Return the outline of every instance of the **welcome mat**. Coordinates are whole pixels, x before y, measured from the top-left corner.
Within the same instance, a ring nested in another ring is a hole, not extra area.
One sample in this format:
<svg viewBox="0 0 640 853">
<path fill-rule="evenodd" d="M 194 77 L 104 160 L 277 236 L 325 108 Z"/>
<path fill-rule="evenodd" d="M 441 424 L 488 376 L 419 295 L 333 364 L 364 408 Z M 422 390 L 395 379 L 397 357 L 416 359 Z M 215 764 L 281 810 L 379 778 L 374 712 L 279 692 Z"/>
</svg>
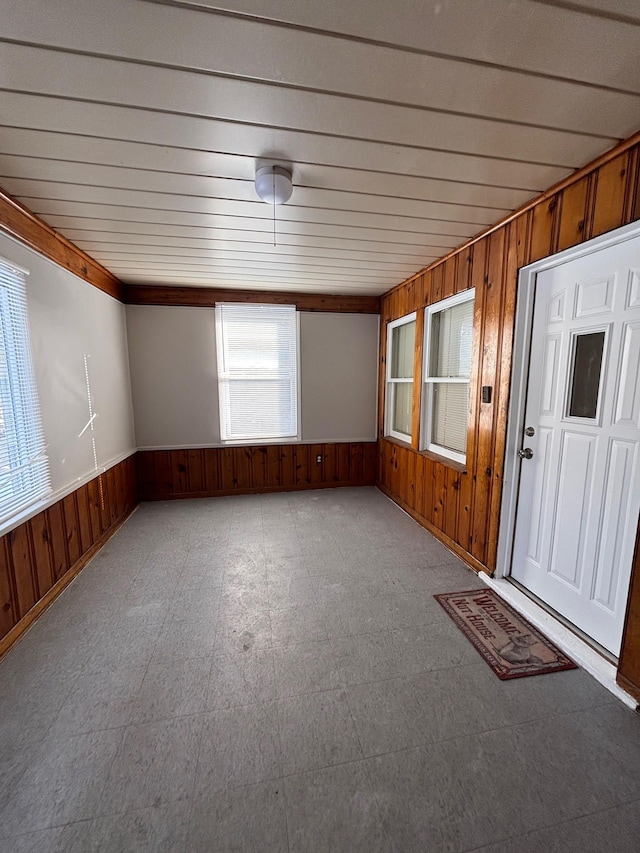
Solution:
<svg viewBox="0 0 640 853">
<path fill-rule="evenodd" d="M 577 668 L 576 664 L 492 590 L 474 590 L 441 594 L 434 596 L 500 679 L 504 680 Z"/>
</svg>

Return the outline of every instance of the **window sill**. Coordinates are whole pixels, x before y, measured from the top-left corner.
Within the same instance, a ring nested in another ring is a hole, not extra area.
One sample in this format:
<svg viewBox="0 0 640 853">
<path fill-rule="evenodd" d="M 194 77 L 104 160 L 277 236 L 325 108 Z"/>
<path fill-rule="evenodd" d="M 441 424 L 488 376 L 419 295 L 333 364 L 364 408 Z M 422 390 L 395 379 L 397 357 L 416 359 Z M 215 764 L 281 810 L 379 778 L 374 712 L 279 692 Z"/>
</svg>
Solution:
<svg viewBox="0 0 640 853">
<path fill-rule="evenodd" d="M 428 450 L 420 450 L 419 453 L 422 456 L 444 465 L 460 473 L 466 473 L 468 470 L 467 464 L 456 461 L 444 456 Z"/>
<path fill-rule="evenodd" d="M 411 450 L 419 455 L 430 459 L 460 473 L 466 473 L 468 469 L 467 465 L 427 450 L 417 450 L 409 443 L 398 439 L 392 436 L 385 435 L 381 437 L 386 441 L 392 444 L 406 449 Z"/>
<path fill-rule="evenodd" d="M 383 438 L 386 441 L 397 446 L 417 452 L 410 442 L 404 441 L 393 436 L 388 435 L 384 435 Z"/>
</svg>

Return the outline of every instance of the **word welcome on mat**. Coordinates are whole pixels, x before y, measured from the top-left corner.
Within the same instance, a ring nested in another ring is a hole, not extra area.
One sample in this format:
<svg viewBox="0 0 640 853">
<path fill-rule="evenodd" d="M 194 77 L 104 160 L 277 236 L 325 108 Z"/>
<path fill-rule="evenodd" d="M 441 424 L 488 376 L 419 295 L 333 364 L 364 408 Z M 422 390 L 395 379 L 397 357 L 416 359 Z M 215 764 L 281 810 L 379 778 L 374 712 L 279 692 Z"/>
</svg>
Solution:
<svg viewBox="0 0 640 853">
<path fill-rule="evenodd" d="M 501 680 L 578 668 L 574 662 L 492 590 L 476 590 L 439 594 L 434 596 L 459 628 L 470 641 Z"/>
</svg>

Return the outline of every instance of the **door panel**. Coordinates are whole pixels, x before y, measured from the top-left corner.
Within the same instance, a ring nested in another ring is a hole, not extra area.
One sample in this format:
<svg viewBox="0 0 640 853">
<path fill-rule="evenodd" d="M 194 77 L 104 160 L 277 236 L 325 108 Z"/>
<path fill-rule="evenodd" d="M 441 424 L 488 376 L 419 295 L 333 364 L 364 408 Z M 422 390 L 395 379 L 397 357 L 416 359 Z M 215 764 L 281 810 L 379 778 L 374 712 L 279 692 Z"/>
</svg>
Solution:
<svg viewBox="0 0 640 853">
<path fill-rule="evenodd" d="M 522 446 L 533 450 L 533 458 L 522 460 L 511 573 L 513 577 L 615 655 L 619 651 L 640 502 L 640 302 L 640 236 L 547 270 L 537 275 L 525 422 L 525 427 L 533 428 L 534 436 L 522 438 Z"/>
</svg>

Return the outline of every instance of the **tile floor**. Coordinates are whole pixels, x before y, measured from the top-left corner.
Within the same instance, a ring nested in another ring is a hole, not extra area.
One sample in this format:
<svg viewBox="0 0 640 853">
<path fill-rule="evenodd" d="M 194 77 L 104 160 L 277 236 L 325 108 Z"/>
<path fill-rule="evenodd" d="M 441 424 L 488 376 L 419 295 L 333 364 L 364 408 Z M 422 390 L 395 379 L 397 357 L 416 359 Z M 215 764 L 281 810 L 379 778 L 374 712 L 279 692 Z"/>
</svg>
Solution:
<svg viewBox="0 0 640 853">
<path fill-rule="evenodd" d="M 640 850 L 640 720 L 581 670 L 500 683 L 432 597 L 433 593 L 479 586 L 474 574 L 375 489 L 364 488 L 143 505 L 0 665 L 0 850 L 4 853 L 184 853 L 356 851 L 536 853 Z"/>
</svg>

